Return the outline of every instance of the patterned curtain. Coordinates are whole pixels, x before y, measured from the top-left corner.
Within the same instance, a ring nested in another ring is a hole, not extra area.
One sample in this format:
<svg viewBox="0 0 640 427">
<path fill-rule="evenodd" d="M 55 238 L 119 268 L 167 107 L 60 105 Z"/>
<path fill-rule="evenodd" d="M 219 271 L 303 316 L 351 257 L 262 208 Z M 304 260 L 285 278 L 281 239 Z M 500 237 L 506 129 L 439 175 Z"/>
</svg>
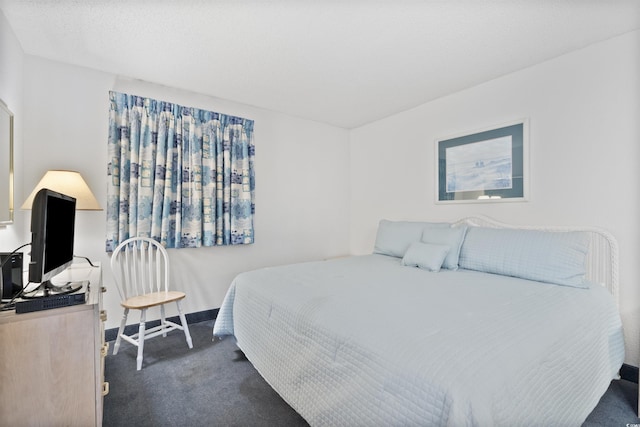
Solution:
<svg viewBox="0 0 640 427">
<path fill-rule="evenodd" d="M 253 243 L 254 190 L 255 186 L 254 163 L 253 121 L 245 119 L 118 92 L 110 92 L 109 132 L 108 139 L 108 186 L 106 251 L 111 253 L 121 241 L 133 236 L 151 237 L 169 248 L 246 244 Z"/>
</svg>

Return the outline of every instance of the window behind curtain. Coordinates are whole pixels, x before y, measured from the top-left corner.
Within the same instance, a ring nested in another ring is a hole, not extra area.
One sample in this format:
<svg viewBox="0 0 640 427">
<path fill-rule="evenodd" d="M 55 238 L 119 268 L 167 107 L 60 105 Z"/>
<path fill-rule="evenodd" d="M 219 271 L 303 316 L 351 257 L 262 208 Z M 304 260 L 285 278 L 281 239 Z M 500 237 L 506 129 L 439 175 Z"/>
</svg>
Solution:
<svg viewBox="0 0 640 427">
<path fill-rule="evenodd" d="M 109 253 L 122 241 L 133 236 L 151 237 L 169 248 L 248 244 L 254 241 L 253 217 L 255 212 L 254 195 L 255 184 L 254 163 L 253 121 L 246 119 L 119 92 L 110 92 L 108 148 L 108 187 L 106 248 Z"/>
</svg>

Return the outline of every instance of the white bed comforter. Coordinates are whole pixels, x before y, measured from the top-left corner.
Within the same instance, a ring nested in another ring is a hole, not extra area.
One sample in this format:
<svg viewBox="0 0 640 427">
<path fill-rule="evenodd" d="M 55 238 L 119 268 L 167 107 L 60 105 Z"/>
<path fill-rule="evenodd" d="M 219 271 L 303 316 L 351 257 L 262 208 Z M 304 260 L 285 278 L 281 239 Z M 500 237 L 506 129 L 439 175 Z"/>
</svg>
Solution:
<svg viewBox="0 0 640 427">
<path fill-rule="evenodd" d="M 249 360 L 276 391 L 313 426 L 390 426 L 394 425 L 455 426 L 579 426 L 596 405 L 624 361 L 624 349 L 621 322 L 613 299 L 603 287 L 595 285 L 586 290 L 464 270 L 433 273 L 400 265 L 400 259 L 379 255 L 365 256 L 268 268 L 240 274 L 234 281 L 222 305 L 212 333 L 216 336 L 234 335 Z"/>
</svg>

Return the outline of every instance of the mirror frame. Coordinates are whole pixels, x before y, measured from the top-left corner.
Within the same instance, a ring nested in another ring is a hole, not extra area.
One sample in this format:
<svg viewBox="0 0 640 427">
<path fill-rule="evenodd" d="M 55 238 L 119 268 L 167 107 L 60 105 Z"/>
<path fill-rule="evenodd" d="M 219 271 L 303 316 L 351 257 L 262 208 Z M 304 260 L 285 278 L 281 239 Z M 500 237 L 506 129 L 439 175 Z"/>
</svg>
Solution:
<svg viewBox="0 0 640 427">
<path fill-rule="evenodd" d="M 14 115 L 5 103 L 0 98 L 0 109 L 8 114 L 9 122 L 8 148 L 9 158 L 9 172 L 8 181 L 9 187 L 8 192 L 9 196 L 8 207 L 8 219 L 3 219 L 5 213 L 0 213 L 0 226 L 12 224 L 14 220 Z"/>
</svg>

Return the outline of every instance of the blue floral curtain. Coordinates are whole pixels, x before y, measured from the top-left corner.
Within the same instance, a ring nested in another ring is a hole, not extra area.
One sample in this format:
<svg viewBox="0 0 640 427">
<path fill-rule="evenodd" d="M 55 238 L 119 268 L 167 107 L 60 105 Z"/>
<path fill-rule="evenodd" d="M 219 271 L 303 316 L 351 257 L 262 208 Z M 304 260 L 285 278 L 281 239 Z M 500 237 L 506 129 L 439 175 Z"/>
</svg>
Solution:
<svg viewBox="0 0 640 427">
<path fill-rule="evenodd" d="M 121 241 L 133 236 L 151 237 L 169 248 L 248 244 L 254 241 L 253 223 L 255 178 L 254 163 L 253 121 L 199 109 L 117 92 L 110 92 L 109 132 L 108 139 L 108 185 L 106 250 L 111 253 Z"/>
</svg>

